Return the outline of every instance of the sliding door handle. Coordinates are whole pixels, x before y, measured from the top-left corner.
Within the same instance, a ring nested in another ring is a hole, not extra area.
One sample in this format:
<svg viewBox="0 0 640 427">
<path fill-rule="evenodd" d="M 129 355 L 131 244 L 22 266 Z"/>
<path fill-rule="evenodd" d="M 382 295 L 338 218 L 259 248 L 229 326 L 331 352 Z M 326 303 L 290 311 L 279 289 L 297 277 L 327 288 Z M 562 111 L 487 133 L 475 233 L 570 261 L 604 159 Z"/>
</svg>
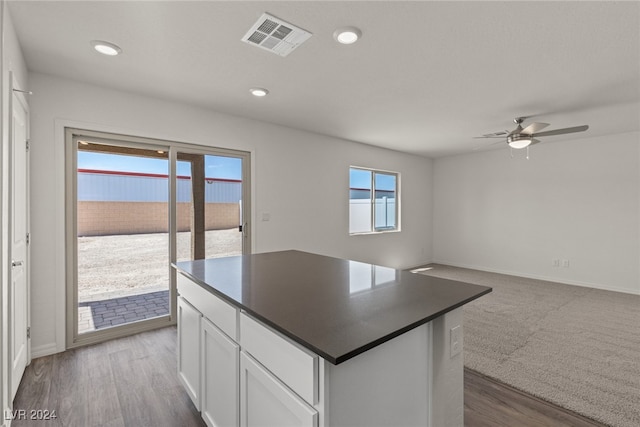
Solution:
<svg viewBox="0 0 640 427">
<path fill-rule="evenodd" d="M 23 263 L 23 261 L 21 260 L 17 261 L 12 261 L 11 265 L 13 266 L 11 267 L 17 267 L 22 265 Z"/>
</svg>

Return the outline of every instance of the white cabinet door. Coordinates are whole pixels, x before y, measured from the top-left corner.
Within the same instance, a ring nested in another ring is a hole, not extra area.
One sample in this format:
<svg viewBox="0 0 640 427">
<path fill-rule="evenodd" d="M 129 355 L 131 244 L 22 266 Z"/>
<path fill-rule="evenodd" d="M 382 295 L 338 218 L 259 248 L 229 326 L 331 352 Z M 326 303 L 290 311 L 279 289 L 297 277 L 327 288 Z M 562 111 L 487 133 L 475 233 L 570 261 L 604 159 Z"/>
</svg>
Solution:
<svg viewBox="0 0 640 427">
<path fill-rule="evenodd" d="M 270 372 L 310 405 L 316 404 L 318 400 L 318 356 L 302 348 L 277 332 L 272 330 L 244 313 L 240 317 L 240 344 L 244 352 L 249 354 Z"/>
<path fill-rule="evenodd" d="M 318 413 L 287 387 L 267 371 L 250 356 L 241 351 L 241 427 L 318 427 Z"/>
<path fill-rule="evenodd" d="M 239 423 L 239 366 L 240 346 L 223 333 L 207 319 L 203 317 L 202 324 L 201 345 L 202 349 L 201 358 L 202 391 L 201 400 L 201 415 L 209 427 L 237 427 Z"/>
<path fill-rule="evenodd" d="M 178 330 L 178 376 L 197 409 L 200 410 L 200 344 L 201 322 L 202 315 L 182 297 L 178 297 L 178 314 L 177 318 Z"/>
</svg>

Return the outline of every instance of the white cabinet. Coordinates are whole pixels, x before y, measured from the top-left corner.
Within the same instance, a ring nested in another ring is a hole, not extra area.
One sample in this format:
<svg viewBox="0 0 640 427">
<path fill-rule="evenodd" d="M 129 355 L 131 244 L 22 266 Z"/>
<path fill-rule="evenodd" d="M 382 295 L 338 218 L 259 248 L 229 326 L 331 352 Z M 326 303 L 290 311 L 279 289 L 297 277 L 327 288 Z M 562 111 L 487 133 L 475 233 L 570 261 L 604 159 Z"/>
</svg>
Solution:
<svg viewBox="0 0 640 427">
<path fill-rule="evenodd" d="M 199 411 L 200 407 L 200 345 L 201 313 L 185 300 L 181 296 L 178 300 L 178 311 L 177 315 L 178 333 L 178 376 L 195 406 Z"/>
<path fill-rule="evenodd" d="M 201 336 L 201 377 L 202 381 L 201 414 L 206 423 L 210 427 L 216 427 L 239 426 L 239 359 L 240 349 L 239 345 L 228 337 L 205 317 L 202 321 Z"/>
<path fill-rule="evenodd" d="M 178 294 L 187 301 L 203 315 L 203 317 L 207 318 L 223 332 L 237 342 L 237 316 L 238 310 L 229 303 L 207 291 L 199 285 L 181 274 L 177 275 L 177 284 Z"/>
<path fill-rule="evenodd" d="M 206 291 L 200 286 L 182 275 L 178 275 L 178 372 L 178 376 L 197 409 L 201 411 L 202 416 L 209 427 L 239 426 L 239 357 L 240 347 L 234 340 L 236 336 L 237 310 L 226 302 Z"/>
<path fill-rule="evenodd" d="M 180 274 L 178 278 L 178 374 L 183 385 L 209 427 L 331 427 L 342 426 L 377 427 L 463 425 L 462 355 L 451 357 L 448 352 L 448 333 L 452 326 L 462 324 L 462 308 L 456 310 L 402 334 L 338 365 L 333 365 L 294 341 Z"/>
<path fill-rule="evenodd" d="M 183 385 L 209 427 L 266 426 L 289 427 L 318 427 L 319 412 L 312 406 L 318 402 L 318 356 L 306 350 L 256 321 L 179 273 L 178 278 L 178 374 Z"/>
<path fill-rule="evenodd" d="M 311 407 L 274 376 L 272 375 L 249 355 L 242 351 L 241 356 L 241 427 L 318 427 L 318 412 Z"/>
<path fill-rule="evenodd" d="M 311 405 L 318 403 L 318 367 L 319 357 L 276 332 L 241 312 L 240 317 L 241 343 L 242 351 L 249 354 L 270 372 Z"/>
</svg>

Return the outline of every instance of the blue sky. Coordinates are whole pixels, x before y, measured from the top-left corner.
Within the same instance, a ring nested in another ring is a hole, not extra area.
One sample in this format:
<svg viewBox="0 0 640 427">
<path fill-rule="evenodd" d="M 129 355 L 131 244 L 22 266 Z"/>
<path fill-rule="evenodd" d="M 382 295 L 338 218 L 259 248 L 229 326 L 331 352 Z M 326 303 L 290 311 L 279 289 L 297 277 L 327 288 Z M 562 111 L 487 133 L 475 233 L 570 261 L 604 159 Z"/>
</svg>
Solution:
<svg viewBox="0 0 640 427">
<path fill-rule="evenodd" d="M 354 188 L 371 189 L 371 171 L 368 170 L 351 168 L 350 171 L 350 187 Z M 376 174 L 376 180 L 375 184 L 377 190 L 395 190 L 396 186 L 395 177 L 394 175 L 380 174 Z"/>
<path fill-rule="evenodd" d="M 163 174 L 168 175 L 168 160 L 160 159 L 82 151 L 78 151 L 78 169 L 92 169 L 113 171 Z M 238 158 L 221 156 L 205 155 L 205 176 L 211 178 L 233 179 L 242 180 L 242 160 Z M 350 188 L 371 188 L 371 171 L 362 169 L 351 168 L 350 173 Z M 376 174 L 376 189 L 381 190 L 395 190 L 395 175 Z M 177 175 L 190 175 L 190 163 L 179 161 L 177 165 Z"/>
<path fill-rule="evenodd" d="M 78 151 L 78 168 L 83 169 L 93 169 L 126 172 L 131 172 L 161 174 L 168 175 L 168 160 L 149 158 L 82 151 Z M 205 176 L 211 178 L 233 179 L 242 180 L 242 160 L 238 158 L 207 155 L 205 157 Z M 190 175 L 190 163 L 179 161 L 177 165 L 177 175 Z"/>
</svg>

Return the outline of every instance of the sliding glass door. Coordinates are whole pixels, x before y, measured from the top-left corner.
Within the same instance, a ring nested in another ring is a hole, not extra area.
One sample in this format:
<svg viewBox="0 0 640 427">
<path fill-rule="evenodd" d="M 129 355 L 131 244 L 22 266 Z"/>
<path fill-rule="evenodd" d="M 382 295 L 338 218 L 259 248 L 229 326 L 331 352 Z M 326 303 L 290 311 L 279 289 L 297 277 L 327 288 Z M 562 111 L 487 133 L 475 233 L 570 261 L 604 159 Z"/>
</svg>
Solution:
<svg viewBox="0 0 640 427">
<path fill-rule="evenodd" d="M 169 325 L 175 323 L 175 274 L 170 265 L 174 261 L 237 255 L 251 252 L 248 236 L 249 202 L 248 189 L 249 153 L 230 150 L 207 148 L 166 141 L 161 141 L 69 129 L 67 135 L 67 264 L 68 271 L 67 302 L 67 346 L 71 347 L 101 341 L 136 332 Z"/>
<path fill-rule="evenodd" d="M 83 334 L 116 326 L 170 315 L 168 266 L 169 250 L 168 147 L 161 150 L 126 147 L 79 140 L 77 144 L 77 186 L 76 209 L 77 286 L 78 334 Z"/>
<path fill-rule="evenodd" d="M 180 261 L 238 255 L 242 254 L 246 234 L 243 230 L 244 221 L 243 214 L 243 158 L 219 154 L 207 154 L 178 151 L 177 156 L 177 202 L 176 207 L 177 229 L 177 260 Z"/>
</svg>

